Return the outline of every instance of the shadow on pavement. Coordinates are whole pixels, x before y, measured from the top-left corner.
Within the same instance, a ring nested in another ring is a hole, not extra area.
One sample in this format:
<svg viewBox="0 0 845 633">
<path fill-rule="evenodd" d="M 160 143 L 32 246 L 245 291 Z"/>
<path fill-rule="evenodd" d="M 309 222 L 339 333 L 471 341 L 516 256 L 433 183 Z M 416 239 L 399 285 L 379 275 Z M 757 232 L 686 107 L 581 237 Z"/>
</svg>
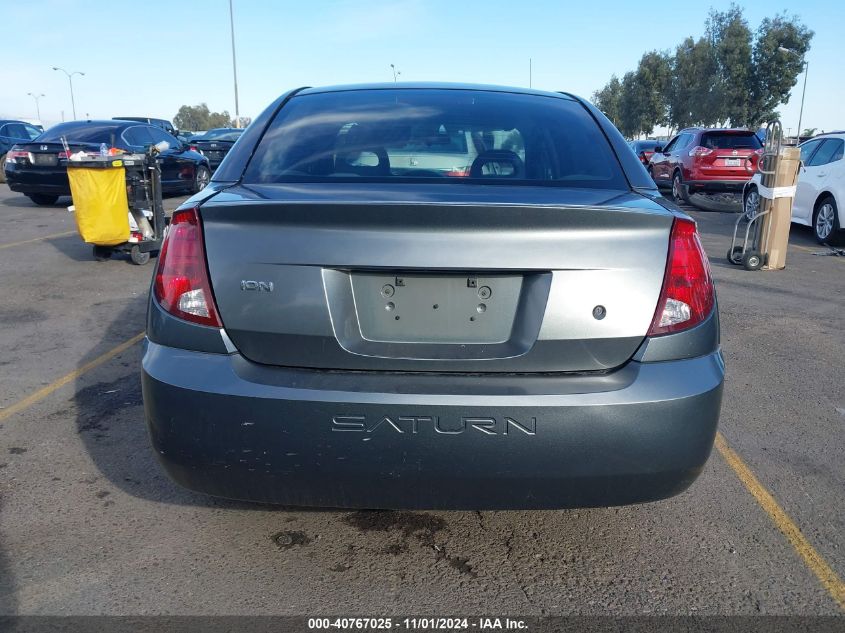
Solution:
<svg viewBox="0 0 845 633">
<path fill-rule="evenodd" d="M 64 209 L 72 203 L 71 198 L 67 196 L 60 197 L 55 204 L 47 205 L 38 205 L 33 202 L 23 194 L 19 194 L 11 192 L 13 196 L 0 200 L 0 204 L 7 206 L 18 208 L 25 207 L 30 207 L 34 209 L 52 210 L 57 209 Z"/>
</svg>

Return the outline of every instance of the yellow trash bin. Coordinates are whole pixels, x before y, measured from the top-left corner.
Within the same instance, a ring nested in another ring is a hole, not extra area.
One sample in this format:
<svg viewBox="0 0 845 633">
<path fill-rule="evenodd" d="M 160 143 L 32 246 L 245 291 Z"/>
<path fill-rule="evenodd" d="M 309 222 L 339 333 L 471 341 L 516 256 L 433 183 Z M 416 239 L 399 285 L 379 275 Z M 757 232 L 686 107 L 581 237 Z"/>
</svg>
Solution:
<svg viewBox="0 0 845 633">
<path fill-rule="evenodd" d="M 122 160 L 111 157 L 104 157 L 80 161 L 68 161 L 68 175 L 78 231 L 84 241 L 96 245 L 111 246 L 127 242 L 130 236 L 129 213 L 124 166 Z"/>
</svg>

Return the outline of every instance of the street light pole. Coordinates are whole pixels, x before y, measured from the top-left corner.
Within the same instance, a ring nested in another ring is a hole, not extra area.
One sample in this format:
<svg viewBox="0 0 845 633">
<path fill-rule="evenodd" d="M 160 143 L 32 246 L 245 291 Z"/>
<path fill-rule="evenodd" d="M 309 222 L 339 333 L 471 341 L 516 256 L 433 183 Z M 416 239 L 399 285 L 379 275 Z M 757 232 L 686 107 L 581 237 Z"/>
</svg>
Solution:
<svg viewBox="0 0 845 633">
<path fill-rule="evenodd" d="M 37 118 L 40 124 L 41 120 L 40 113 L 39 99 L 47 95 L 42 94 L 36 94 L 29 91 L 28 95 L 32 97 L 35 101 L 37 113 Z"/>
<path fill-rule="evenodd" d="M 396 84 L 398 77 L 399 76 L 401 75 L 401 71 L 397 71 L 394 64 L 391 63 L 390 66 L 392 70 L 393 74 L 393 79 Z"/>
<path fill-rule="evenodd" d="M 804 78 L 800 108 L 799 113 L 799 117 L 797 135 L 798 142 L 800 143 L 800 139 L 802 130 L 801 126 L 803 117 L 803 110 L 806 91 L 808 68 L 808 62 L 804 60 L 798 52 L 793 49 L 790 49 L 779 45 L 778 49 L 779 51 L 792 54 L 800 58 L 802 62 L 804 73 Z"/>
<path fill-rule="evenodd" d="M 53 67 L 53 70 L 60 71 L 66 74 L 69 82 L 72 103 L 73 119 L 76 120 L 75 103 L 72 79 L 73 75 L 78 75 L 83 76 L 86 74 L 84 72 L 78 71 L 69 72 L 63 68 L 59 67 Z"/>
<path fill-rule="evenodd" d="M 235 127 L 240 128 L 239 106 L 236 62 L 235 39 L 234 32 L 233 9 L 232 0 L 229 0 L 230 18 L 231 48 L 232 47 L 233 72 L 234 84 L 235 108 Z"/>
</svg>

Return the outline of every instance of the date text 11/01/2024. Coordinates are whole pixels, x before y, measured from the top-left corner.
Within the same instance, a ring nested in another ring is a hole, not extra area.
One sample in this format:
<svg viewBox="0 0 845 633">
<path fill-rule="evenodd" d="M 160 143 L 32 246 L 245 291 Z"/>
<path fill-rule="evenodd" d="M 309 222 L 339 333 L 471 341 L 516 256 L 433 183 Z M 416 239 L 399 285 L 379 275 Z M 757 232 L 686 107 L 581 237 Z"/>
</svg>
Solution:
<svg viewBox="0 0 845 633">
<path fill-rule="evenodd" d="M 501 418 L 477 416 L 456 418 L 444 420 L 439 416 L 400 415 L 394 416 L 334 415 L 331 420 L 331 431 L 338 432 L 374 433 L 378 430 L 402 434 L 416 434 L 428 431 L 444 435 L 458 435 L 468 431 L 481 433 L 487 435 L 508 435 L 515 431 L 532 437 L 537 433 L 537 419 L 533 417 L 520 421 L 507 416 Z"/>
<path fill-rule="evenodd" d="M 329 630 L 333 629 L 344 630 L 348 629 L 385 630 L 401 629 L 410 630 L 444 630 L 448 631 L 473 629 L 482 631 L 501 630 L 528 630 L 528 624 L 523 620 L 519 619 L 492 617 L 464 618 L 426 617 L 400 618 L 353 618 L 309 618 L 307 624 L 309 630 Z"/>
</svg>

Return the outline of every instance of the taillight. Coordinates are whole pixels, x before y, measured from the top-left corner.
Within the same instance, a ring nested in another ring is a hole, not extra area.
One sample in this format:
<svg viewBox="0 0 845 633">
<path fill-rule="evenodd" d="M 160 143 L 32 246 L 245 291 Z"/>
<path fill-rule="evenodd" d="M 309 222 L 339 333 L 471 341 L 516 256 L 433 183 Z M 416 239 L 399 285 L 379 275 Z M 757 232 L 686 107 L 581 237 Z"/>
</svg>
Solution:
<svg viewBox="0 0 845 633">
<path fill-rule="evenodd" d="M 695 223 L 689 220 L 675 219 L 672 227 L 667 261 L 662 290 L 648 335 L 655 336 L 673 333 L 691 328 L 702 322 L 710 315 L 715 303 L 715 294 L 708 261 L 697 232 Z"/>
<path fill-rule="evenodd" d="M 197 208 L 176 211 L 173 215 L 168 233 L 160 252 L 154 287 L 154 294 L 161 306 L 172 315 L 182 319 L 203 325 L 221 328 L 222 326 L 211 289 L 206 261 L 202 231 Z"/>
<path fill-rule="evenodd" d="M 195 145 L 189 145 L 189 150 L 192 151 L 197 152 L 199 151 L 197 146 Z"/>
<path fill-rule="evenodd" d="M 26 151 L 13 149 L 7 152 L 6 157 L 7 162 L 10 161 L 14 162 L 16 159 L 21 158 L 30 159 L 30 153 Z"/>
<path fill-rule="evenodd" d="M 69 159 L 70 155 L 70 151 L 63 150 L 57 153 L 57 155 L 59 159 Z"/>
<path fill-rule="evenodd" d="M 700 146 L 696 146 L 689 151 L 689 157 L 697 157 L 706 156 L 712 154 L 713 150 L 711 149 Z"/>
</svg>

